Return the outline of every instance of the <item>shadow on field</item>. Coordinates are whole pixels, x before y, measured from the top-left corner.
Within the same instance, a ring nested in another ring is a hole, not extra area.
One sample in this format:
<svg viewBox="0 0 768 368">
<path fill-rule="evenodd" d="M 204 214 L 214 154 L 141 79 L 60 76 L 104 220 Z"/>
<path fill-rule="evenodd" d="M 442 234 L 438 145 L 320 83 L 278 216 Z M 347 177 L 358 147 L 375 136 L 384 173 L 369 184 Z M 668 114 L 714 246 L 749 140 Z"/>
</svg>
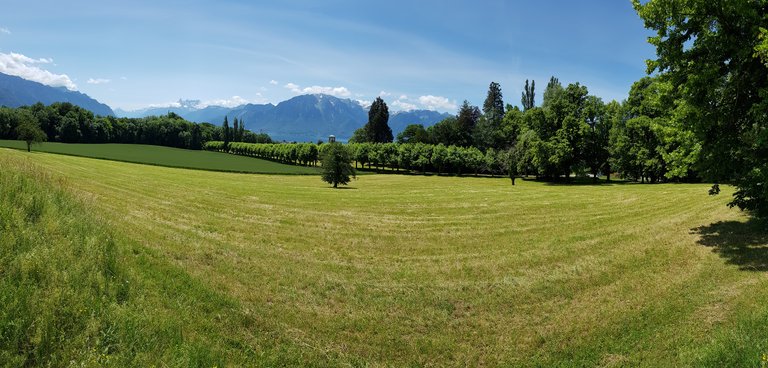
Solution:
<svg viewBox="0 0 768 368">
<path fill-rule="evenodd" d="M 730 264 L 738 265 L 740 270 L 753 271 L 768 271 L 768 221 L 762 221 L 752 219 L 746 222 L 730 221 L 722 221 L 692 229 L 691 233 L 701 235 L 698 243 L 704 246 L 710 247 Z"/>
</svg>

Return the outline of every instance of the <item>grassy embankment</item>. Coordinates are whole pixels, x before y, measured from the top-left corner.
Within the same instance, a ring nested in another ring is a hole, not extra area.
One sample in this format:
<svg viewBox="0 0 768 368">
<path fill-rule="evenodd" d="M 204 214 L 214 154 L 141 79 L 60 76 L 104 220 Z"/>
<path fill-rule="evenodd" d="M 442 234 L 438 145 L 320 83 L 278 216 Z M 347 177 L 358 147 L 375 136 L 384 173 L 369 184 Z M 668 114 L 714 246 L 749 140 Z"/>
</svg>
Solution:
<svg viewBox="0 0 768 368">
<path fill-rule="evenodd" d="M 290 174 L 303 174 L 312 175 L 320 173 L 317 167 L 307 167 L 281 164 L 276 162 L 254 158 L 207 151 L 188 150 L 161 146 L 128 144 L 82 144 L 45 142 L 38 145 L 33 145 L 31 150 L 36 151 L 119 161 L 172 167 L 219 171 L 247 173 Z M 0 140 L 0 147 L 12 148 L 26 150 L 26 143 L 22 141 L 8 140 Z"/>
<path fill-rule="evenodd" d="M 268 336 L 269 331 L 259 332 L 257 321 L 243 313 L 237 301 L 192 277 L 174 262 L 156 251 L 112 230 L 107 220 L 95 213 L 97 203 L 83 193 L 77 194 L 72 189 L 73 182 L 42 169 L 30 159 L 0 148 L 0 367 L 38 366 L 105 367 L 195 366 L 258 365 L 272 366 L 298 363 L 302 352 L 290 342 Z"/>
<path fill-rule="evenodd" d="M 378 175 L 361 176 L 348 190 L 331 190 L 316 177 L 245 175 L 154 167 L 47 154 L 0 150 L 0 156 L 24 157 L 69 182 L 67 191 L 87 200 L 89 208 L 115 232 L 117 263 L 131 281 L 126 306 L 115 297 L 93 296 L 138 322 L 124 323 L 118 319 L 111 330 L 119 336 L 113 352 L 122 355 L 135 344 L 167 330 L 155 324 L 170 324 L 174 333 L 156 350 L 145 347 L 145 357 L 157 354 L 157 361 L 181 361 L 187 345 L 203 351 L 199 355 L 234 365 L 257 362 L 261 351 L 269 357 L 322 365 L 367 364 L 377 365 L 686 366 L 760 366 L 761 354 L 768 353 L 768 239 L 764 226 L 725 206 L 731 190 L 718 197 L 706 196 L 708 185 L 553 185 L 522 181 L 513 188 L 507 179 Z M 73 293 L 98 293 L 92 282 L 72 283 Z M 77 224 L 91 219 L 50 214 L 51 222 L 60 217 Z M 124 331 L 142 324 L 147 327 L 138 336 Z M 45 314 L 57 310 L 44 303 Z M 105 263 L 94 257 L 94 268 Z M 19 229 L 38 228 L 20 223 Z"/>
</svg>

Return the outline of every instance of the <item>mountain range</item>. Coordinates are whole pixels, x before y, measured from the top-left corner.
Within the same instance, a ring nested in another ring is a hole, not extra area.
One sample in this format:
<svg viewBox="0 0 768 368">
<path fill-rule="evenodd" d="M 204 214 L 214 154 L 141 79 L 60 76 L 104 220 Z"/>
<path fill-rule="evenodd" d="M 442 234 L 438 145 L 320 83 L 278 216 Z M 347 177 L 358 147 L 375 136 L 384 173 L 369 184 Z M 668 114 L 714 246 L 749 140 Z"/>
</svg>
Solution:
<svg viewBox="0 0 768 368">
<path fill-rule="evenodd" d="M 34 104 L 38 102 L 48 105 L 57 102 L 68 102 L 91 111 L 96 115 L 109 116 L 115 115 L 112 109 L 105 104 L 101 103 L 85 94 L 75 91 L 71 91 L 63 87 L 52 87 L 36 82 L 31 81 L 15 76 L 0 73 L 0 106 L 15 107 Z"/>
<path fill-rule="evenodd" d="M 326 140 L 329 135 L 334 135 L 340 140 L 344 141 L 350 138 L 355 130 L 363 126 L 368 120 L 368 110 L 355 101 L 322 94 L 301 95 L 276 104 L 247 104 L 232 108 L 219 106 L 202 106 L 199 100 L 181 100 L 167 107 L 154 107 L 130 111 L 118 109 L 114 111 L 108 106 L 97 101 L 82 93 L 45 85 L 0 73 L 0 106 L 16 107 L 41 102 L 47 105 L 56 102 L 69 102 L 89 110 L 99 115 L 138 118 L 155 115 L 163 115 L 173 112 L 187 120 L 199 123 L 205 122 L 220 125 L 226 116 L 232 125 L 234 118 L 245 122 L 245 127 L 251 131 L 267 133 L 274 139 L 280 141 L 315 141 L 319 139 Z M 430 126 L 452 115 L 427 110 L 396 111 L 390 114 L 389 124 L 395 136 L 410 124 L 420 124 Z"/>
<path fill-rule="evenodd" d="M 357 102 L 349 99 L 343 99 L 323 94 L 311 94 L 297 96 L 277 104 L 248 104 L 230 108 L 215 106 L 200 107 L 200 100 L 180 100 L 168 107 L 155 107 L 132 111 L 116 110 L 117 116 L 130 117 L 142 117 L 154 115 L 162 115 L 172 112 L 190 121 L 201 123 L 205 122 L 220 125 L 226 115 L 231 125 L 235 118 L 245 122 L 246 128 L 252 131 L 267 133 L 275 140 L 298 141 L 314 141 L 320 139 L 326 140 L 329 135 L 334 135 L 341 140 L 349 139 L 356 129 L 362 127 L 368 120 L 367 110 Z M 410 124 L 420 124 L 430 126 L 452 115 L 427 110 L 412 110 L 391 113 L 389 123 L 395 136 Z"/>
</svg>

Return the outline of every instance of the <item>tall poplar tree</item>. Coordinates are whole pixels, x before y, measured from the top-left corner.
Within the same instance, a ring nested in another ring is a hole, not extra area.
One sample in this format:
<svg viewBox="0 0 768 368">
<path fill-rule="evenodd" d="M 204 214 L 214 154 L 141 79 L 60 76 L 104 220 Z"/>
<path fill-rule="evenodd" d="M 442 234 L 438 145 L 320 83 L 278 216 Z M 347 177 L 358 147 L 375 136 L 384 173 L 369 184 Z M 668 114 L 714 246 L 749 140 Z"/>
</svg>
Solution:
<svg viewBox="0 0 768 368">
<path fill-rule="evenodd" d="M 529 86 L 529 80 L 526 80 L 524 91 L 522 94 L 521 101 L 524 111 L 526 111 L 534 107 L 535 107 L 535 82 L 536 81 L 532 80 Z"/>
<path fill-rule="evenodd" d="M 231 138 L 231 133 L 229 124 L 227 116 L 225 116 L 223 124 L 223 130 L 222 134 L 223 134 L 224 147 L 225 151 L 228 150 L 229 145 Z"/>
</svg>

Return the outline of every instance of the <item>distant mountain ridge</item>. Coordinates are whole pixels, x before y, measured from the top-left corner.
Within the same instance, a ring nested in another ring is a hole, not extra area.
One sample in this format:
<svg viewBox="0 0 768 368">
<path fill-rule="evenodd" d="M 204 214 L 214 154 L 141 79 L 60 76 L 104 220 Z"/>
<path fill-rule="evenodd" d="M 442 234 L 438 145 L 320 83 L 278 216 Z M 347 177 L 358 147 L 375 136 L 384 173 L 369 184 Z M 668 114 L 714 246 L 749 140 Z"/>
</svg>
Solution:
<svg viewBox="0 0 768 368">
<path fill-rule="evenodd" d="M 139 118 L 150 116 L 154 116 L 165 115 L 171 112 L 183 117 L 187 120 L 200 123 L 205 122 L 215 123 L 222 119 L 232 108 L 217 106 L 211 106 L 199 107 L 201 103 L 200 100 L 181 100 L 170 106 L 164 107 L 152 107 L 130 111 L 119 109 L 115 109 L 116 115 L 120 117 Z"/>
<path fill-rule="evenodd" d="M 173 112 L 188 120 L 200 123 L 207 122 L 220 125 L 226 115 L 231 125 L 235 118 L 245 122 L 246 128 L 252 131 L 267 133 L 275 140 L 298 141 L 315 141 L 319 139 L 326 140 L 329 135 L 334 135 L 341 140 L 348 140 L 355 130 L 363 126 L 368 120 L 368 112 L 358 102 L 323 94 L 310 94 L 297 96 L 277 104 L 247 104 L 232 108 L 217 106 L 209 106 L 202 108 L 196 108 L 200 102 L 196 100 L 180 100 L 172 107 L 157 107 L 127 112 L 122 110 L 117 110 L 118 116 L 131 117 L 141 117 L 153 115 L 161 115 Z M 414 110 L 391 113 L 389 123 L 395 136 L 410 124 L 423 124 L 426 128 L 452 115 L 427 110 Z"/>
<path fill-rule="evenodd" d="M 118 109 L 114 111 L 108 106 L 82 93 L 61 87 L 53 87 L 18 77 L 0 73 L 0 106 L 16 107 L 41 103 L 49 105 L 55 102 L 68 102 L 91 111 L 97 115 L 135 118 L 163 115 L 173 112 L 187 120 L 199 123 L 205 122 L 220 125 L 226 115 L 231 124 L 235 118 L 245 122 L 246 128 L 252 131 L 267 133 L 275 140 L 296 141 L 315 141 L 319 139 L 326 140 L 330 134 L 341 140 L 348 140 L 355 131 L 367 122 L 369 112 L 356 101 L 323 94 L 300 95 L 276 104 L 247 104 L 232 108 L 220 106 L 203 106 L 199 100 L 181 100 L 167 107 L 153 107 L 131 111 Z M 395 136 L 410 124 L 421 124 L 428 127 L 452 115 L 428 110 L 411 110 L 391 113 L 389 123 Z"/>
<path fill-rule="evenodd" d="M 35 104 L 39 102 L 48 105 L 57 102 L 68 102 L 81 107 L 90 111 L 97 115 L 108 116 L 114 116 L 115 114 L 111 108 L 105 104 L 101 103 L 87 95 L 76 91 L 71 91 L 63 87 L 53 87 L 18 77 L 0 73 L 0 106 L 17 107 Z"/>
</svg>

